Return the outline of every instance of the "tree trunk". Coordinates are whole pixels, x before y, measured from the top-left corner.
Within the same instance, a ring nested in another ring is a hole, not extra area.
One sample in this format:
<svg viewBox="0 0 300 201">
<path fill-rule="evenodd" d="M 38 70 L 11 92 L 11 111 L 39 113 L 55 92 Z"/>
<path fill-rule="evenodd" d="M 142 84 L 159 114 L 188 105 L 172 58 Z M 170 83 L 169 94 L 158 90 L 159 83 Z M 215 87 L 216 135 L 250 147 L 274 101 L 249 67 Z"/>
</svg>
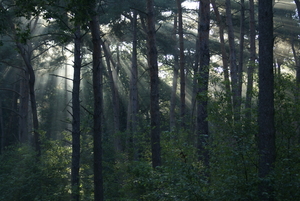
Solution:
<svg viewBox="0 0 300 201">
<path fill-rule="evenodd" d="M 39 124 L 38 119 L 36 102 L 34 86 L 35 84 L 35 75 L 31 61 L 31 51 L 32 53 L 30 42 L 29 42 L 25 45 L 17 42 L 17 46 L 23 59 L 27 69 L 29 76 L 29 82 L 28 80 L 29 86 L 29 92 L 32 116 L 33 126 L 34 140 L 34 144 L 37 154 L 38 158 L 41 154 L 40 138 L 39 129 Z"/>
<path fill-rule="evenodd" d="M 197 99 L 197 125 L 198 147 L 199 157 L 207 168 L 209 167 L 209 154 L 208 150 L 206 146 L 208 142 L 209 132 L 207 116 L 208 117 L 207 105 L 208 101 L 208 91 L 209 69 L 210 58 L 209 47 L 209 39 L 210 17 L 210 0 L 201 0 L 199 5 L 200 17 L 200 30 L 199 34 L 200 50 L 200 61 L 198 85 L 199 89 L 198 90 L 198 94 L 200 98 Z"/>
<path fill-rule="evenodd" d="M 104 199 L 102 163 L 102 120 L 101 118 L 103 114 L 103 100 L 102 77 L 103 67 L 101 64 L 101 42 L 100 33 L 99 16 L 94 14 L 90 23 L 92 36 L 93 46 L 93 82 L 94 104 L 94 162 L 94 201 L 103 201 Z"/>
<path fill-rule="evenodd" d="M 177 90 L 178 78 L 178 68 L 179 70 L 178 61 L 178 52 L 177 48 L 178 48 L 177 44 L 177 40 L 176 36 L 177 32 L 177 13 L 175 13 L 174 20 L 174 26 L 172 36 L 174 43 L 173 49 L 174 53 L 174 61 L 173 74 L 172 89 L 170 103 L 170 131 L 175 130 L 176 128 L 176 120 L 175 115 L 176 99 Z"/>
<path fill-rule="evenodd" d="M 228 107 L 228 111 L 231 111 L 232 109 L 231 94 L 231 90 L 230 83 L 228 65 L 229 67 L 228 61 L 228 57 L 225 45 L 224 32 L 224 24 L 222 20 L 221 19 L 219 11 L 217 6 L 215 0 L 211 0 L 211 4 L 212 4 L 219 28 L 220 43 L 222 55 L 222 59 L 224 75 L 225 86 L 226 94 L 226 100 Z M 227 117 L 228 119 L 230 118 L 228 117 Z"/>
<path fill-rule="evenodd" d="M 132 49 L 132 65 L 131 69 L 130 86 L 130 92 L 131 112 L 130 110 L 131 116 L 130 120 L 131 124 L 131 128 L 133 144 L 134 158 L 136 161 L 138 158 L 139 147 L 137 141 L 138 123 L 138 86 L 137 88 L 138 80 L 137 57 L 137 11 L 133 9 L 132 29 L 133 38 Z"/>
<path fill-rule="evenodd" d="M 21 143 L 25 143 L 28 139 L 28 123 L 29 103 L 29 84 L 28 86 L 29 80 L 29 76 L 26 66 L 23 70 L 22 68 L 22 75 L 20 79 L 20 96 L 19 115 L 19 135 L 18 133 L 19 140 Z"/>
<path fill-rule="evenodd" d="M 232 20 L 231 7 L 231 0 L 226 0 L 226 14 L 228 29 L 229 48 L 230 52 L 230 68 L 231 82 L 233 106 L 233 113 L 235 122 L 237 119 L 238 121 L 239 112 L 238 101 L 239 97 L 238 84 L 238 70 L 236 62 L 236 55 L 234 37 L 234 32 Z"/>
<path fill-rule="evenodd" d="M 80 180 L 79 172 L 80 164 L 80 78 L 81 72 L 80 74 L 81 68 L 81 33 L 80 26 L 77 26 L 74 35 L 75 36 L 74 41 L 75 48 L 74 51 L 75 51 L 74 56 L 74 73 L 73 78 L 72 101 L 72 114 L 73 118 L 72 125 L 72 157 L 71 178 L 72 194 L 72 198 L 74 201 L 78 201 L 80 200 L 79 196 L 80 186 L 79 182 Z"/>
<path fill-rule="evenodd" d="M 274 188 L 272 187 L 273 179 L 268 177 L 273 171 L 275 164 L 276 151 L 275 142 L 274 108 L 274 85 L 273 62 L 273 11 L 272 0 L 260 0 L 259 3 L 259 78 L 258 121 L 258 125 L 259 129 L 258 138 L 259 160 L 258 175 L 261 180 L 258 191 L 259 193 L 260 200 L 274 200 Z"/>
<path fill-rule="evenodd" d="M 114 147 L 116 152 L 122 151 L 121 150 L 121 144 L 120 139 L 121 138 L 117 137 L 120 130 L 120 120 L 119 100 L 118 95 L 117 80 L 116 76 L 114 76 L 116 69 L 112 69 L 111 64 L 111 54 L 110 50 L 109 45 L 105 44 L 104 42 L 100 37 L 101 43 L 103 48 L 107 66 L 108 70 L 109 80 L 110 78 L 109 84 L 110 82 L 110 87 L 112 95 L 113 112 L 114 130 Z"/>
<path fill-rule="evenodd" d="M 154 0 L 147 0 L 147 32 L 148 38 L 147 42 L 148 46 L 148 64 L 150 71 L 150 107 L 151 125 L 150 123 L 151 129 L 151 140 L 152 160 L 152 164 L 153 168 L 161 165 L 160 136 L 160 125 L 159 102 L 159 92 L 158 87 L 159 83 L 157 58 L 158 54 L 156 44 L 156 34 L 154 14 Z"/>
<path fill-rule="evenodd" d="M 237 114 L 238 117 L 236 118 L 240 119 L 240 113 L 242 97 L 242 86 L 243 82 L 242 81 L 243 75 L 243 71 L 244 53 L 244 44 L 245 26 L 245 5 L 244 0 L 241 0 L 240 3 L 240 35 L 239 52 L 239 56 L 238 75 L 238 92 L 237 109 L 238 109 Z"/>
<path fill-rule="evenodd" d="M 249 0 L 250 8 L 250 54 L 250 58 L 247 75 L 247 85 L 246 100 L 245 104 L 246 112 L 246 119 L 251 120 L 251 115 L 252 117 L 251 110 L 252 106 L 253 86 L 253 75 L 255 66 L 256 56 L 256 47 L 255 40 L 256 35 L 255 15 L 254 0 Z"/>
<path fill-rule="evenodd" d="M 2 154 L 4 150 L 5 142 L 4 124 L 3 119 L 2 103 L 2 98 L 0 98 L 0 154 Z"/>
<path fill-rule="evenodd" d="M 186 109 L 185 96 L 185 61 L 184 48 L 183 29 L 183 22 L 182 11 L 181 0 L 176 0 L 178 13 L 178 29 L 179 41 L 179 45 L 180 71 L 180 115 L 181 128 L 185 128 L 185 115 Z"/>
</svg>

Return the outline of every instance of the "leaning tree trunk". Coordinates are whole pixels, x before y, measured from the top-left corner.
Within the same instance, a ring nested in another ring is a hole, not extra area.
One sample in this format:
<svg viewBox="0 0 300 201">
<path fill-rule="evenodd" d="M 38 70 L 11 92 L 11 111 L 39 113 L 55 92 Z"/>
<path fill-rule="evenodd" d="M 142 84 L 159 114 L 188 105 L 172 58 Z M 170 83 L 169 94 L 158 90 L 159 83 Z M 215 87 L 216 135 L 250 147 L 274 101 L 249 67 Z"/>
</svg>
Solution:
<svg viewBox="0 0 300 201">
<path fill-rule="evenodd" d="M 120 130 L 120 116 L 119 103 L 117 83 L 117 78 L 114 74 L 116 70 L 115 68 L 111 66 L 111 54 L 110 50 L 109 45 L 106 45 L 104 41 L 100 38 L 104 53 L 107 66 L 110 87 L 112 95 L 113 114 L 114 138 L 114 147 L 116 152 L 122 151 L 121 150 L 121 144 L 120 139 L 118 136 L 118 134 Z"/>
<path fill-rule="evenodd" d="M 94 121 L 94 201 L 103 201 L 104 199 L 103 179 L 102 166 L 102 120 L 101 118 L 103 114 L 103 102 L 102 75 L 103 67 L 101 64 L 101 42 L 100 33 L 99 16 L 94 14 L 90 23 L 92 36 L 93 46 L 93 82 L 94 104 L 94 117 L 93 115 Z"/>
<path fill-rule="evenodd" d="M 275 200 L 274 196 L 273 179 L 269 177 L 274 169 L 276 156 L 275 137 L 274 112 L 274 85 L 273 62 L 273 9 L 272 0 L 260 0 L 259 3 L 259 86 L 258 109 L 258 126 L 259 130 L 258 137 L 259 164 L 258 169 L 258 175 L 260 179 L 259 187 L 258 191 L 260 200 Z"/>
<path fill-rule="evenodd" d="M 34 143 L 38 158 L 41 154 L 40 138 L 39 129 L 39 125 L 37 112 L 37 108 L 35 94 L 34 86 L 35 84 L 35 75 L 31 61 L 31 48 L 30 44 L 25 45 L 20 43 L 17 43 L 17 46 L 23 59 L 26 66 L 26 68 L 29 74 L 29 82 L 28 80 L 29 88 L 30 102 L 31 106 L 33 122 Z"/>
<path fill-rule="evenodd" d="M 209 135 L 208 120 L 207 121 L 208 113 L 207 107 L 208 101 L 208 91 L 209 69 L 210 58 L 209 45 L 209 39 L 210 17 L 210 0 L 201 0 L 199 4 L 200 18 L 200 31 L 198 34 L 200 46 L 200 60 L 199 58 L 200 63 L 198 77 L 199 75 L 198 84 L 198 88 L 199 86 L 198 93 L 200 98 L 197 99 L 197 129 L 198 143 L 197 148 L 198 146 L 199 157 L 203 162 L 207 169 L 209 166 L 209 153 L 207 147 L 208 139 Z"/>
<path fill-rule="evenodd" d="M 147 42 L 148 48 L 148 63 L 150 71 L 150 108 L 151 124 L 150 122 L 151 130 L 151 139 L 152 161 L 152 165 L 154 168 L 161 165 L 160 136 L 160 125 L 159 102 L 159 93 L 158 86 L 159 82 L 158 71 L 157 55 L 158 55 L 156 44 L 156 34 L 154 14 L 154 0 L 147 0 L 147 32 L 148 38 Z"/>
<path fill-rule="evenodd" d="M 228 68 L 229 68 L 227 51 L 226 50 L 224 34 L 224 24 L 222 20 L 217 6 L 215 0 L 211 0 L 211 4 L 212 4 L 217 21 L 219 28 L 220 43 L 222 56 L 223 69 L 224 73 L 224 78 L 226 94 L 226 100 L 228 108 L 228 112 L 232 110 L 231 93 L 230 81 L 229 76 L 229 72 Z M 230 118 L 228 117 L 227 117 L 228 119 Z"/>
</svg>

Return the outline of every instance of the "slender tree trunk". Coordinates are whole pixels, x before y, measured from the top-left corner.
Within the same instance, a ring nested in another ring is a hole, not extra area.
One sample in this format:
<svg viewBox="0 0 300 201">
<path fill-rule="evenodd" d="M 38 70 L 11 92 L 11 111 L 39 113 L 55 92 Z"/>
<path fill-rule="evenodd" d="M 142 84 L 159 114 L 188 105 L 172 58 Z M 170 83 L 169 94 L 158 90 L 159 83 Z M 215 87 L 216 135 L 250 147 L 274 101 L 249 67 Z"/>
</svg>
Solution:
<svg viewBox="0 0 300 201">
<path fill-rule="evenodd" d="M 102 75 L 103 67 L 101 64 L 101 42 L 100 33 L 99 16 L 94 14 L 90 23 L 93 43 L 93 81 L 94 103 L 94 201 L 103 201 L 104 199 L 102 164 L 102 120 L 101 118 L 103 114 L 103 102 Z"/>
<path fill-rule="evenodd" d="M 206 146 L 208 142 L 209 132 L 207 116 L 208 117 L 207 105 L 208 101 L 208 91 L 209 69 L 210 58 L 209 45 L 209 39 L 210 17 L 210 0 L 200 0 L 199 8 L 200 12 L 200 30 L 199 34 L 200 50 L 200 61 L 198 86 L 199 86 L 198 92 L 201 98 L 197 98 L 197 127 L 198 145 L 199 157 L 207 168 L 209 167 L 209 154 L 208 150 Z"/>
<path fill-rule="evenodd" d="M 2 154 L 4 150 L 5 144 L 5 140 L 4 125 L 3 117 L 2 104 L 2 99 L 0 96 L 0 139 L 1 137 L 0 142 L 0 154 Z"/>
<path fill-rule="evenodd" d="M 195 62 L 193 68 L 193 75 L 194 75 L 193 79 L 193 83 L 192 102 L 192 120 L 191 133 L 194 134 L 197 128 L 197 118 L 194 117 L 197 117 L 197 99 L 196 101 L 198 90 L 199 90 L 198 81 L 199 78 L 198 77 L 200 53 L 200 37 L 201 27 L 200 29 L 201 24 L 200 20 L 201 16 L 200 8 L 199 6 L 198 15 L 198 19 L 197 32 L 198 36 L 196 39 L 195 58 Z M 192 139 L 190 140 L 193 140 L 193 136 Z M 200 7 L 200 2 L 199 5 Z"/>
<path fill-rule="evenodd" d="M 177 48 L 178 48 L 177 44 L 177 40 L 176 36 L 177 32 L 177 13 L 176 11 L 174 18 L 174 26 L 172 36 L 174 43 L 173 52 L 174 50 L 174 59 L 173 74 L 172 89 L 170 103 L 170 131 L 175 130 L 176 126 L 175 110 L 176 106 L 176 96 L 177 92 L 178 76 L 178 71 L 179 67 L 178 62 L 179 61 L 178 56 L 178 52 Z"/>
<path fill-rule="evenodd" d="M 29 76 L 29 82 L 28 80 L 29 86 L 29 92 L 32 116 L 33 126 L 34 140 L 34 144 L 37 154 L 38 158 L 41 154 L 40 138 L 39 129 L 39 124 L 38 119 L 36 102 L 34 86 L 35 84 L 35 75 L 31 61 L 31 54 L 32 50 L 31 49 L 30 42 L 27 42 L 29 43 L 25 45 L 17 42 L 17 46 L 20 52 L 26 66 Z"/>
<path fill-rule="evenodd" d="M 242 83 L 243 76 L 244 50 L 244 44 L 245 26 L 245 5 L 244 0 L 241 0 L 240 3 L 240 35 L 239 52 L 239 56 L 238 75 L 238 92 L 237 109 L 238 109 L 237 114 L 238 117 L 236 118 L 240 119 L 240 113 L 242 97 L 242 87 L 243 81 Z"/>
<path fill-rule="evenodd" d="M 138 86 L 137 88 L 138 80 L 137 57 L 137 11 L 133 9 L 132 29 L 133 36 L 132 51 L 132 65 L 131 69 L 130 86 L 130 93 L 131 109 L 130 114 L 131 112 L 131 119 L 130 117 L 131 123 L 131 130 L 133 135 L 132 137 L 133 143 L 134 159 L 137 160 L 138 158 L 139 147 L 137 141 L 138 124 Z"/>
<path fill-rule="evenodd" d="M 79 193 L 80 189 L 80 178 L 79 174 L 80 162 L 80 93 L 80 78 L 81 72 L 80 74 L 81 68 L 81 33 L 80 26 L 77 26 L 74 35 L 74 43 L 75 47 L 74 52 L 75 50 L 74 57 L 74 73 L 73 78 L 72 101 L 72 115 L 73 119 L 72 124 L 72 155 L 71 176 L 72 196 L 72 200 L 75 201 L 79 201 L 80 199 Z"/>
<path fill-rule="evenodd" d="M 180 62 L 180 101 L 180 116 L 181 120 L 180 120 L 182 129 L 183 128 L 185 128 L 185 115 L 186 109 L 185 96 L 185 62 L 184 47 L 183 28 L 183 22 L 182 11 L 181 0 L 176 0 L 178 13 L 178 26 L 179 44 L 179 48 L 180 54 L 179 52 Z"/>
<path fill-rule="evenodd" d="M 276 155 L 275 138 L 274 111 L 274 85 L 273 62 L 273 9 L 272 0 L 260 0 L 259 3 L 259 94 L 258 105 L 259 103 L 258 112 L 258 125 L 259 129 L 258 138 L 259 160 L 258 175 L 261 180 L 258 191 L 259 193 L 260 200 L 275 200 L 274 195 L 274 189 L 272 186 L 272 178 L 271 174 L 274 168 Z M 271 178 L 267 177 L 271 176 Z"/>
<path fill-rule="evenodd" d="M 230 52 L 230 65 L 231 85 L 232 91 L 233 109 L 234 119 L 235 121 L 238 120 L 239 113 L 238 102 L 239 97 L 238 84 L 238 68 L 236 62 L 236 55 L 234 37 L 234 32 L 232 20 L 231 7 L 231 0 L 226 0 L 226 14 L 228 29 L 229 48 Z"/>
<path fill-rule="evenodd" d="M 112 94 L 113 113 L 114 129 L 114 147 L 116 152 L 122 151 L 121 150 L 121 145 L 120 138 L 115 136 L 118 136 L 118 132 L 120 131 L 120 116 L 118 93 L 120 92 L 118 92 L 116 76 L 114 76 L 114 71 L 117 69 L 112 69 L 111 62 L 111 53 L 109 49 L 110 49 L 108 45 L 104 43 L 104 42 L 100 37 L 101 43 L 103 48 L 107 66 L 108 70 L 108 74 L 110 81 L 109 81 Z"/>
<path fill-rule="evenodd" d="M 19 114 L 19 135 L 18 133 L 19 140 L 21 143 L 25 143 L 28 138 L 28 123 L 29 103 L 29 84 L 28 86 L 29 80 L 29 76 L 26 66 L 23 70 L 22 68 L 22 75 L 20 79 L 20 95 Z"/>
<path fill-rule="evenodd" d="M 231 95 L 231 91 L 229 75 L 229 70 L 228 57 L 225 45 L 224 32 L 224 26 L 225 26 L 222 20 L 221 19 L 219 11 L 217 6 L 215 0 L 211 0 L 211 4 L 212 4 L 219 28 L 220 43 L 222 55 L 222 59 L 224 75 L 225 86 L 226 94 L 226 100 L 228 107 L 228 111 L 231 111 L 232 109 Z"/>
<path fill-rule="evenodd" d="M 255 66 L 256 56 L 256 46 L 255 41 L 256 33 L 255 28 L 256 30 L 255 19 L 254 0 L 249 0 L 250 11 L 250 58 L 247 75 L 247 85 L 246 100 L 245 104 L 246 112 L 246 118 L 249 120 L 251 120 L 252 97 L 253 95 L 253 75 Z"/>
<path fill-rule="evenodd" d="M 159 92 L 158 88 L 159 82 L 158 72 L 157 53 L 158 55 L 156 44 L 156 34 L 154 14 L 154 0 L 147 0 L 147 28 L 148 42 L 147 40 L 148 48 L 148 63 L 150 71 L 150 107 L 151 125 L 150 123 L 151 129 L 151 139 L 152 161 L 152 165 L 154 168 L 161 165 L 160 136 L 160 130 L 159 97 Z"/>
</svg>

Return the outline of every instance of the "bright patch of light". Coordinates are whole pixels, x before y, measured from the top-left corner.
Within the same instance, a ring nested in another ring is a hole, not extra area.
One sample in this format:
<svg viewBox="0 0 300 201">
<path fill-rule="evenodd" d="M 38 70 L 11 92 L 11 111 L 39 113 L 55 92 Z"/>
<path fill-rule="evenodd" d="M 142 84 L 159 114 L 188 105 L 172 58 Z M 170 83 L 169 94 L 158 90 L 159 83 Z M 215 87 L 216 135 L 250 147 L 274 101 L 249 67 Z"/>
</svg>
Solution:
<svg viewBox="0 0 300 201">
<path fill-rule="evenodd" d="M 186 1 L 182 3 L 182 7 L 188 9 L 198 9 L 199 5 L 199 2 L 194 2 Z"/>
</svg>

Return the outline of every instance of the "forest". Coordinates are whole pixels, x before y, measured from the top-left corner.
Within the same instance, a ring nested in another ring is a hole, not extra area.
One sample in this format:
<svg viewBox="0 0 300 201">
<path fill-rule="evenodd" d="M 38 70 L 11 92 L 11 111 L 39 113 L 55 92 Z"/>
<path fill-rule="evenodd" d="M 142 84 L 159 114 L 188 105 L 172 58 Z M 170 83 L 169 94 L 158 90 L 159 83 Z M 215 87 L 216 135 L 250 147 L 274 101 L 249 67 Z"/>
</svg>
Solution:
<svg viewBox="0 0 300 201">
<path fill-rule="evenodd" d="M 281 201 L 300 200 L 300 23 L 300 0 L 0 0 L 0 201 L 154 201 Z"/>
</svg>

